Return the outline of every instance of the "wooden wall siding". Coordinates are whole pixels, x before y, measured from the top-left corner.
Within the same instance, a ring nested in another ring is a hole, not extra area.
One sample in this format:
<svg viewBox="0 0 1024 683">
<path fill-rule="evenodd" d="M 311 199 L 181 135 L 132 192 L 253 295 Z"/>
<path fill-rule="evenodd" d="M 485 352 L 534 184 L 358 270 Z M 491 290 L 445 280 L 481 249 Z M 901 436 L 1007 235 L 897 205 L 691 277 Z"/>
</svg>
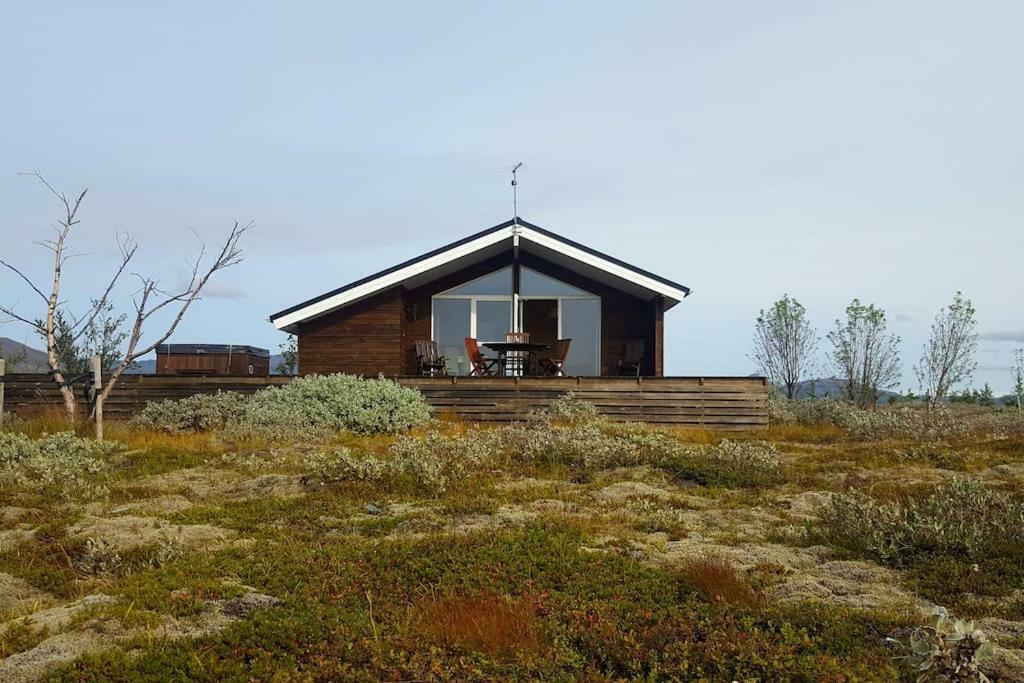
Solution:
<svg viewBox="0 0 1024 683">
<path fill-rule="evenodd" d="M 768 424 L 768 388 L 766 382 L 759 378 L 548 378 L 449 378 L 397 377 L 399 384 L 420 389 L 435 412 L 455 414 L 468 421 L 481 422 L 524 420 L 532 410 L 546 406 L 569 391 L 595 405 L 600 413 L 614 420 L 630 420 L 700 428 L 732 430 L 765 428 Z M 104 407 L 105 417 L 125 420 L 141 410 L 147 402 L 225 391 L 252 393 L 268 386 L 280 386 L 292 380 L 287 377 L 206 377 L 131 375 L 121 378 Z M 5 410 L 23 417 L 64 413 L 59 392 L 46 374 L 14 375 L 4 377 L 6 391 Z"/>
<path fill-rule="evenodd" d="M 663 344 L 663 327 L 657 323 L 660 310 L 651 302 L 635 297 L 529 254 L 522 252 L 520 261 L 523 266 L 560 280 L 601 297 L 602 336 L 601 353 L 601 375 L 615 375 L 628 339 L 641 338 L 645 340 L 647 352 L 642 374 L 649 376 L 663 375 L 663 361 L 658 362 Z M 402 352 L 402 374 L 416 374 L 415 340 L 431 338 L 431 297 L 458 285 L 512 264 L 512 253 L 509 251 L 466 269 L 404 293 L 404 306 Z"/>
<path fill-rule="evenodd" d="M 765 429 L 768 425 L 768 385 L 762 378 L 687 378 L 668 377 L 648 378 L 520 378 L 516 380 L 495 378 L 438 378 L 404 377 L 396 379 L 403 385 L 418 388 L 437 412 L 454 414 L 465 420 L 477 422 L 506 422 L 526 419 L 531 411 L 546 406 L 569 391 L 579 398 L 593 403 L 600 414 L 617 421 L 638 421 L 688 427 L 729 430 L 748 430 Z"/>
<path fill-rule="evenodd" d="M 299 367 L 303 374 L 346 373 L 374 377 L 380 374 L 395 375 L 403 373 L 402 350 L 403 331 L 405 327 L 402 289 L 396 287 L 342 309 L 301 325 L 298 334 Z"/>
<path fill-rule="evenodd" d="M 225 353 L 157 354 L 157 374 L 175 375 L 179 373 L 188 374 L 197 374 L 205 371 L 211 374 L 245 376 L 249 375 L 249 365 L 253 366 L 253 375 L 268 375 L 270 359 L 264 356 L 256 356 L 242 352 L 229 355 Z"/>
</svg>

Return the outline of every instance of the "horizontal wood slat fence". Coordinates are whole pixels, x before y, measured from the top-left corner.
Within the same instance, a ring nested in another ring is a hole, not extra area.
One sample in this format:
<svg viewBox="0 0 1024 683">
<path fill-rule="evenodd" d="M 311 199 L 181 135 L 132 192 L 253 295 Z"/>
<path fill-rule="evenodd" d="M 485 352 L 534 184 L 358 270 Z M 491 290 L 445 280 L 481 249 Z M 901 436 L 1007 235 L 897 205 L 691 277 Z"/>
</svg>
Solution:
<svg viewBox="0 0 1024 683">
<path fill-rule="evenodd" d="M 544 407 L 568 392 L 595 405 L 599 413 L 613 420 L 627 420 L 716 429 L 761 429 L 768 425 L 768 385 L 762 377 L 650 377 L 638 378 L 610 377 L 525 378 L 412 377 L 403 376 L 394 378 L 399 384 L 419 389 L 436 413 L 452 414 L 469 421 L 498 422 L 525 419 L 532 410 Z M 126 419 L 142 409 L 147 402 L 224 391 L 252 393 L 268 386 L 280 386 L 291 381 L 288 377 L 239 377 L 130 375 L 121 378 L 103 408 L 109 419 Z M 8 374 L 3 380 L 6 386 L 6 410 L 24 417 L 62 412 L 60 393 L 47 375 Z"/>
</svg>

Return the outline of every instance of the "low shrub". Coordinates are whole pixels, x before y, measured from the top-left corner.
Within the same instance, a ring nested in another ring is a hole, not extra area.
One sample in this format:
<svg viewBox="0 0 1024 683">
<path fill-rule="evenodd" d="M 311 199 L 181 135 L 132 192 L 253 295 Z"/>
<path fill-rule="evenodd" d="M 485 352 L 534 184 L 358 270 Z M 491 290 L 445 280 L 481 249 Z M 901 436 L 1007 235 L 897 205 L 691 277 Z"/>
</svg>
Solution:
<svg viewBox="0 0 1024 683">
<path fill-rule="evenodd" d="M 988 488 L 981 481 L 962 478 L 954 478 L 936 488 L 931 495 L 921 500 L 882 502 L 858 491 L 833 496 L 822 511 L 821 522 L 829 540 L 836 545 L 888 563 L 896 564 L 916 553 L 930 553 L 959 556 L 970 559 L 1021 553 L 1024 549 L 1024 505 L 1001 493 Z"/>
<path fill-rule="evenodd" d="M 774 444 L 766 442 L 739 442 L 724 440 L 716 445 L 680 450 L 658 464 L 676 478 L 694 481 L 700 484 L 732 488 L 766 486 L 779 482 L 782 476 L 778 452 Z"/>
<path fill-rule="evenodd" d="M 300 378 L 284 386 L 265 389 L 253 395 L 246 403 L 242 422 L 245 427 L 279 429 L 306 429 L 316 431 L 332 431 L 347 430 L 364 434 L 400 432 L 425 423 L 430 419 L 429 406 L 419 391 L 401 386 L 388 379 L 365 379 L 348 375 L 335 374 L 331 375 L 312 375 Z"/>
<path fill-rule="evenodd" d="M 946 609 L 942 607 L 934 607 L 929 625 L 912 630 L 906 644 L 894 638 L 886 639 L 905 653 L 897 658 L 906 662 L 917 675 L 916 681 L 946 681 L 988 683 L 989 679 L 982 670 L 981 662 L 991 651 L 992 647 L 983 632 L 975 628 L 974 623 L 950 618 Z"/>
<path fill-rule="evenodd" d="M 118 447 L 111 444 L 80 438 L 69 432 L 59 432 L 34 440 L 21 434 L 0 433 L 0 482 L 13 483 L 35 492 L 50 494 L 63 498 L 104 495 L 106 488 L 99 482 L 100 476 L 107 468 L 106 456 Z"/>
<path fill-rule="evenodd" d="M 281 387 L 269 387 L 249 396 L 228 392 L 194 396 L 179 400 L 149 403 L 133 421 L 135 425 L 166 432 L 175 432 L 223 429 L 230 437 L 259 433 L 271 436 L 281 435 L 314 437 L 343 430 L 366 434 L 400 432 L 427 422 L 430 417 L 429 406 L 418 390 L 403 387 L 387 379 L 366 379 L 347 375 L 307 375 Z"/>
<path fill-rule="evenodd" d="M 512 597 L 486 591 L 464 596 L 452 595 L 426 601 L 415 606 L 411 626 L 414 634 L 434 645 L 464 651 L 480 652 L 493 657 L 519 656 L 539 653 L 545 645 L 543 620 L 540 614 L 542 608 L 535 596 L 527 595 Z"/>
<path fill-rule="evenodd" d="M 219 391 L 214 394 L 198 394 L 178 400 L 167 400 L 147 403 L 141 412 L 134 417 L 132 421 L 135 426 L 171 433 L 222 429 L 240 420 L 244 412 L 246 397 L 240 393 Z"/>
<path fill-rule="evenodd" d="M 948 439 L 962 439 L 970 436 L 973 428 L 972 420 L 958 411 L 947 406 L 940 406 L 930 411 L 921 408 L 903 407 L 862 410 L 843 400 L 828 398 L 792 401 L 773 399 L 771 411 L 779 421 L 807 425 L 833 425 L 842 428 L 855 438 L 865 440 L 876 440 L 889 438 L 934 441 Z"/>
<path fill-rule="evenodd" d="M 708 557 L 690 562 L 685 568 L 683 573 L 686 584 L 696 593 L 709 602 L 730 604 L 754 608 L 760 606 L 763 601 L 761 594 L 756 590 L 743 578 L 737 574 L 733 566 L 722 558 Z"/>
<path fill-rule="evenodd" d="M 431 433 L 421 437 L 401 437 L 392 444 L 385 458 L 366 453 L 355 453 L 349 448 L 339 448 L 330 453 L 317 453 L 307 457 L 312 476 L 321 482 L 342 481 L 366 481 L 394 486 L 407 485 L 418 492 L 436 495 L 444 493 L 451 482 L 465 478 L 473 465 L 481 465 L 492 456 L 485 443 L 464 436 L 449 436 L 437 433 Z"/>
</svg>

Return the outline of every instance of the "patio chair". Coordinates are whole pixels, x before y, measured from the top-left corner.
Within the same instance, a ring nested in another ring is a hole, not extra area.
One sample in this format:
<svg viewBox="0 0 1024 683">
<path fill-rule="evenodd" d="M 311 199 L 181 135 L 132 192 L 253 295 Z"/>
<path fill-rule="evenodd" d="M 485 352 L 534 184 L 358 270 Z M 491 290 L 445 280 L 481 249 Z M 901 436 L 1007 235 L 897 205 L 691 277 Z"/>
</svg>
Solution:
<svg viewBox="0 0 1024 683">
<path fill-rule="evenodd" d="M 480 351 L 477 339 L 470 337 L 466 337 L 464 341 L 471 369 L 470 376 L 493 376 L 497 374 L 497 369 L 500 365 L 498 359 L 488 358 L 484 356 Z"/>
<path fill-rule="evenodd" d="M 618 364 L 618 374 L 623 375 L 632 375 L 640 378 L 641 369 L 645 353 L 645 341 L 642 339 L 631 339 L 626 341 L 624 351 L 623 357 Z"/>
<path fill-rule="evenodd" d="M 440 355 L 436 341 L 430 340 L 415 340 L 415 347 L 419 374 L 426 376 L 448 375 L 447 370 L 446 358 Z"/>
<path fill-rule="evenodd" d="M 559 339 L 552 343 L 551 347 L 546 356 L 540 358 L 538 362 L 541 375 L 548 376 L 562 377 L 565 376 L 564 367 L 569 351 L 572 339 Z"/>
</svg>

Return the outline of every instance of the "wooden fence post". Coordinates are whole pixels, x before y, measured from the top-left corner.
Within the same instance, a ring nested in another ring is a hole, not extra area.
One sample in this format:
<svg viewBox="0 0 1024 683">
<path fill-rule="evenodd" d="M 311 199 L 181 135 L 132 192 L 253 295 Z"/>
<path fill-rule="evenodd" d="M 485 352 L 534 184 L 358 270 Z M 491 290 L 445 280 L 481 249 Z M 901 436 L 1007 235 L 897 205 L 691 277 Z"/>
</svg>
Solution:
<svg viewBox="0 0 1024 683">
<path fill-rule="evenodd" d="M 3 378 L 5 374 L 6 360 L 0 357 L 0 427 L 2 427 L 4 419 L 4 385 Z"/>
<path fill-rule="evenodd" d="M 103 442 L 103 425 L 102 376 L 101 357 L 98 355 L 93 355 L 90 360 L 93 376 L 94 407 L 95 429 L 95 437 L 97 441 Z"/>
</svg>

